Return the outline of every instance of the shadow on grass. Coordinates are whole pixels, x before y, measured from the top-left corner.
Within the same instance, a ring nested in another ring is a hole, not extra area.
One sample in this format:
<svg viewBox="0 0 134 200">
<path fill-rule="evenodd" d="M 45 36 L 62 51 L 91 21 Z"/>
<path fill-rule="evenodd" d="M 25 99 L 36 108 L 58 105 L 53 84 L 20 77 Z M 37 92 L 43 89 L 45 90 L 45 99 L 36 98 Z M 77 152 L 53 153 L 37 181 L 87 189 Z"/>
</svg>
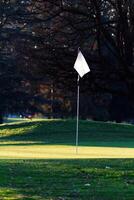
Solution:
<svg viewBox="0 0 134 200">
<path fill-rule="evenodd" d="M 4 134 L 0 136 L 0 146 L 13 145 L 50 145 L 75 145 L 75 120 L 52 120 L 48 121 L 39 121 L 27 122 L 23 122 L 16 124 L 11 124 L 0 126 L 0 131 L 8 131 L 13 133 L 8 135 Z M 121 147 L 134 148 L 134 126 L 108 123 L 85 121 L 80 121 L 79 140 L 79 146 L 84 146 L 117 147 Z M 4 141 L 7 144 L 3 144 Z"/>
<path fill-rule="evenodd" d="M 99 142 L 94 141 L 96 142 L 91 142 L 87 144 L 83 144 L 79 143 L 79 147 L 106 147 L 121 148 L 134 148 L 134 142 L 116 142 L 118 141 L 114 142 L 101 142 L 97 141 Z M 28 142 L 24 143 L 26 142 L 21 142 L 21 141 L 18 143 L 12 143 L 11 141 L 7 143 L 0 143 L 0 147 L 5 146 L 5 147 L 10 146 L 44 146 L 51 145 L 49 146 L 53 145 L 51 146 L 55 145 L 53 146 L 57 145 L 60 146 L 58 145 L 63 146 L 75 146 L 75 143 L 52 143 L 38 142 L 34 142 L 32 141 Z"/>
<path fill-rule="evenodd" d="M 91 199 L 98 200 L 100 196 L 104 200 L 133 199 L 134 195 L 133 175 L 132 171 L 134 167 L 134 159 L 83 159 L 81 160 L 19 160 L 13 161 L 15 160 L 0 160 L 0 176 L 1 174 L 0 188 L 3 193 L 4 198 L 9 197 L 13 199 L 18 195 L 18 199 L 37 199 L 41 200 L 46 199 L 82 199 L 80 200 Z"/>
</svg>

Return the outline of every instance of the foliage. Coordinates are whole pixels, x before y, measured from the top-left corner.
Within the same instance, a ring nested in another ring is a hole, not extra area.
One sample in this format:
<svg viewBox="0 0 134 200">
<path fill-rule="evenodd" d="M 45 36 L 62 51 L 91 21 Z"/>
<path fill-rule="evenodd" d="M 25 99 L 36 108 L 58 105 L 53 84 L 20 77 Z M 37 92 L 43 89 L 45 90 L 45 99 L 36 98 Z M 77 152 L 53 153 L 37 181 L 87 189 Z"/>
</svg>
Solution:
<svg viewBox="0 0 134 200">
<path fill-rule="evenodd" d="M 34 97 L 41 95 L 38 86 L 48 81 L 52 83 L 56 90 L 60 88 L 63 94 L 69 97 L 74 102 L 74 98 L 76 81 L 76 73 L 73 69 L 78 47 L 82 50 L 91 69 L 91 73 L 81 80 L 81 84 L 82 92 L 87 94 L 93 97 L 92 103 L 97 109 L 96 101 L 99 101 L 100 104 L 98 109 L 105 113 L 104 119 L 109 120 L 116 118 L 110 111 L 115 109 L 117 114 L 117 120 L 121 121 L 126 118 L 131 118 L 134 112 L 133 103 L 133 86 L 134 72 L 133 67 L 134 55 L 133 50 L 134 46 L 133 35 L 134 29 L 133 24 L 134 15 L 133 10 L 134 6 L 133 1 L 127 0 L 116 1 L 94 0 L 89 1 L 85 0 L 72 1 L 60 0 L 56 1 L 30 0 L 19 1 L 15 0 L 5 1 L 0 2 L 1 35 L 0 33 L 1 53 L 0 76 L 1 92 L 0 90 L 1 99 L 0 106 L 1 104 L 0 112 L 4 113 L 8 110 L 20 111 L 29 109 L 30 111 L 38 103 L 34 101 Z M 126 97 L 128 98 L 127 105 L 131 105 L 129 109 L 127 106 L 124 116 L 119 116 L 118 106 L 113 103 L 117 97 L 121 97 L 124 103 L 121 108 L 123 111 Z M 126 112 L 131 109 L 133 112 Z M 107 101 L 105 106 L 105 96 Z M 88 104 L 86 109 L 89 110 Z"/>
</svg>

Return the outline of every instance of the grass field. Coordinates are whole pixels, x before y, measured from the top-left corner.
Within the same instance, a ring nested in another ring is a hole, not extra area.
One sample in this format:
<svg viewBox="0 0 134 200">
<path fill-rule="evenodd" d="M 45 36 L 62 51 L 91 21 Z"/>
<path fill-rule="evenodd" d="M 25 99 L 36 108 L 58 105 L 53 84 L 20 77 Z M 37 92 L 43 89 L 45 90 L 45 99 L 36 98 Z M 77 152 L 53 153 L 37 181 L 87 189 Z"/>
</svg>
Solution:
<svg viewBox="0 0 134 200">
<path fill-rule="evenodd" d="M 7 200 L 134 200 L 134 158 L 134 132 L 134 126 L 124 124 L 104 123 L 98 122 L 80 121 L 79 150 L 78 156 L 75 153 L 75 120 L 37 120 L 30 122 L 28 120 L 20 121 L 18 120 L 10 122 L 0 126 L 0 199 Z"/>
<path fill-rule="evenodd" d="M 124 159 L 126 160 L 119 160 L 99 159 L 87 160 L 80 160 L 0 160 L 0 199 L 17 200 L 133 200 L 134 198 L 134 160 Z"/>
<path fill-rule="evenodd" d="M 18 121 L 16 122 L 10 122 L 9 124 L 1 125 L 0 128 L 0 158 L 6 159 L 9 158 L 18 159 L 16 158 L 43 159 L 58 158 L 62 159 L 67 158 L 73 159 L 71 158 L 134 158 L 134 126 L 129 125 L 95 122 L 84 121 L 80 121 L 79 142 L 79 146 L 78 155 L 76 155 L 75 150 L 75 120 L 38 120 L 30 122 L 28 121 Z"/>
</svg>

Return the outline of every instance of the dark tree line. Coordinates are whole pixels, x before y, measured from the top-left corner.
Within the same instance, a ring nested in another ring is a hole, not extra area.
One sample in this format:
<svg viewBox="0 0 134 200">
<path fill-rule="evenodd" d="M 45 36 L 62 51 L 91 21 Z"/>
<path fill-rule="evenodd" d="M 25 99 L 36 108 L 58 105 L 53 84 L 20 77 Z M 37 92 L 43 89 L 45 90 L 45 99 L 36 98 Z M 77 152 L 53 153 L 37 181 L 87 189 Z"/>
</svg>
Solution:
<svg viewBox="0 0 134 200">
<path fill-rule="evenodd" d="M 8 113 L 23 112 L 28 108 L 32 108 L 31 100 L 33 93 L 30 89 L 27 83 L 29 81 L 32 70 L 30 72 L 28 68 L 24 69 L 27 64 L 24 60 L 27 55 L 20 55 L 18 49 L 22 49 L 22 45 L 23 47 L 26 40 L 27 41 L 31 34 L 29 34 L 31 19 L 32 6 L 34 2 L 30 3 L 29 1 L 4 0 L 0 2 L 0 122 L 4 121 L 3 120 L 3 116 Z"/>
<path fill-rule="evenodd" d="M 40 82 L 45 83 L 46 80 L 50 80 L 55 87 L 61 89 L 63 93 L 68 93 L 70 97 L 75 101 L 76 80 L 77 75 L 73 67 L 77 54 L 78 46 L 81 49 L 91 69 L 91 73 L 85 76 L 81 81 L 82 104 L 84 105 L 84 98 L 88 99 L 88 105 L 85 105 L 85 112 L 83 112 L 84 117 L 91 116 L 96 119 L 115 119 L 119 121 L 133 116 L 134 112 L 133 101 L 134 103 L 134 46 L 134 2 L 131 0 L 66 0 L 22 0 L 24 1 L 11 0 L 5 1 L 0 4 L 0 15 L 1 19 L 0 26 L 1 59 L 0 70 L 0 80 L 1 84 L 0 97 L 0 112 L 3 113 L 7 110 L 13 110 L 18 111 L 30 109 L 34 106 L 35 102 L 33 97 L 37 96 L 37 87 Z"/>
</svg>

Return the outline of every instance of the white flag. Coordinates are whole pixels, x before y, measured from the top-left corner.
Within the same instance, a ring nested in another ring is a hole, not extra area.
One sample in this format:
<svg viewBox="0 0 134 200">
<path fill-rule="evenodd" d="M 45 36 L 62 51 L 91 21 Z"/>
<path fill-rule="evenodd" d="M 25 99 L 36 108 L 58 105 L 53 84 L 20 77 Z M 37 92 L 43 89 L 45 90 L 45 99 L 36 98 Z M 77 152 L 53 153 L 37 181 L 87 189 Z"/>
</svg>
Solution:
<svg viewBox="0 0 134 200">
<path fill-rule="evenodd" d="M 80 50 L 78 53 L 78 55 L 76 61 L 74 65 L 74 69 L 77 71 L 81 78 L 87 73 L 90 72 L 89 66 L 88 65 L 82 53 L 81 52 Z"/>
</svg>

